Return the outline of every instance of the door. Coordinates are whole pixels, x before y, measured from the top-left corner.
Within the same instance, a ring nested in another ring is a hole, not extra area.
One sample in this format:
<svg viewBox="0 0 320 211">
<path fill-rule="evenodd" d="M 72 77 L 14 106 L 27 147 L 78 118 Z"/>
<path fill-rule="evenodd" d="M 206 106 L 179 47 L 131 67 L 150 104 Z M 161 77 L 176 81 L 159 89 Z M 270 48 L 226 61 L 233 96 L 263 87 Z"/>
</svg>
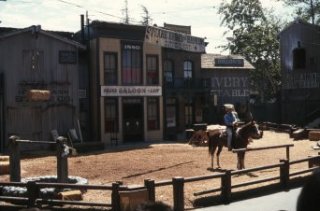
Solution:
<svg viewBox="0 0 320 211">
<path fill-rule="evenodd" d="M 123 102 L 123 134 L 124 142 L 133 142 L 144 141 L 143 124 L 143 104 L 142 99 L 138 98 L 125 98 Z"/>
</svg>

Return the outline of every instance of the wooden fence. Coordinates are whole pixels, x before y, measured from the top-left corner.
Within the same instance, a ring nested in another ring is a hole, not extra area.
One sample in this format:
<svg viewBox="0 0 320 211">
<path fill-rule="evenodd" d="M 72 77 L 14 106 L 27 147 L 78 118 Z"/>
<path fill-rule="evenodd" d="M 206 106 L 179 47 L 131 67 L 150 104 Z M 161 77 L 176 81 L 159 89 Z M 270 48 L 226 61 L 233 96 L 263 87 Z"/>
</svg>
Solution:
<svg viewBox="0 0 320 211">
<path fill-rule="evenodd" d="M 43 204 L 58 205 L 69 205 L 92 206 L 98 206 L 109 207 L 116 211 L 120 211 L 120 195 L 121 191 L 131 191 L 145 189 L 147 190 L 149 201 L 156 201 L 156 188 L 164 186 L 172 186 L 173 192 L 173 209 L 176 211 L 184 211 L 184 194 L 185 196 L 184 186 L 188 183 L 216 179 L 220 180 L 220 186 L 212 189 L 194 193 L 195 196 L 216 192 L 220 192 L 221 197 L 226 204 L 232 201 L 232 190 L 236 188 L 257 184 L 265 182 L 279 180 L 279 184 L 285 189 L 289 188 L 290 177 L 309 173 L 320 167 L 320 155 L 298 160 L 290 161 L 285 159 L 276 164 L 240 170 L 227 170 L 226 172 L 209 175 L 183 178 L 184 177 L 175 177 L 170 180 L 157 181 L 148 179 L 144 181 L 144 185 L 133 188 L 121 185 L 121 182 L 116 182 L 111 185 L 82 185 L 59 183 L 44 183 L 30 182 L 26 183 L 18 182 L 0 182 L 0 186 L 22 186 L 27 188 L 28 192 L 28 197 L 12 197 L 0 196 L 0 200 L 16 203 L 19 202 L 31 207 L 39 206 Z M 111 196 L 111 203 L 99 203 L 79 201 L 67 201 L 57 200 L 41 199 L 39 196 L 39 189 L 44 187 L 65 188 L 82 189 L 86 190 L 95 189 L 106 190 L 110 192 Z M 279 168 L 279 175 L 271 177 L 254 180 L 236 184 L 232 184 L 232 176 L 264 170 L 271 169 L 273 168 Z M 308 161 L 308 167 L 309 168 L 294 172 L 290 172 L 290 166 Z"/>
</svg>

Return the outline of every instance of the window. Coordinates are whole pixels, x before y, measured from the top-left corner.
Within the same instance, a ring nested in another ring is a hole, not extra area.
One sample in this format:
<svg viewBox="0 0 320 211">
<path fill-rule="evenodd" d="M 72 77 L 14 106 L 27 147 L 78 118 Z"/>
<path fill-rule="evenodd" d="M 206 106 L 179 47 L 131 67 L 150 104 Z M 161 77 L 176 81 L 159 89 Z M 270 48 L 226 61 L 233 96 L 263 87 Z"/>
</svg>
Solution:
<svg viewBox="0 0 320 211">
<path fill-rule="evenodd" d="M 158 56 L 154 55 L 148 55 L 146 59 L 147 65 L 146 63 L 147 70 L 146 68 L 147 76 L 147 83 L 148 85 L 152 85 L 159 84 L 159 79 L 158 62 Z"/>
<path fill-rule="evenodd" d="M 155 130 L 159 129 L 159 103 L 158 98 L 148 98 L 147 105 L 147 122 L 148 130 Z"/>
<path fill-rule="evenodd" d="M 140 45 L 126 44 L 125 43 L 122 47 L 122 83 L 125 85 L 138 85 L 142 84 L 142 49 Z"/>
<path fill-rule="evenodd" d="M 114 132 L 118 132 L 118 118 L 118 102 L 116 98 L 105 98 L 105 132 L 110 132 L 110 133 Z"/>
<path fill-rule="evenodd" d="M 177 119 L 176 116 L 176 99 L 174 98 L 168 98 L 166 101 L 166 127 L 168 128 L 172 127 L 176 127 L 177 126 L 176 119 Z"/>
<path fill-rule="evenodd" d="M 191 61 L 184 61 L 184 79 L 192 79 L 193 66 Z"/>
<path fill-rule="evenodd" d="M 172 84 L 173 82 L 173 71 L 174 73 L 173 66 L 173 62 L 170 60 L 165 60 L 164 63 L 164 79 L 166 84 Z"/>
<path fill-rule="evenodd" d="M 104 53 L 104 84 L 107 85 L 116 85 L 117 83 L 117 54 L 115 53 Z"/>
<path fill-rule="evenodd" d="M 296 69 L 306 68 L 306 54 L 305 49 L 301 48 L 297 48 L 293 50 L 293 68 Z"/>
</svg>

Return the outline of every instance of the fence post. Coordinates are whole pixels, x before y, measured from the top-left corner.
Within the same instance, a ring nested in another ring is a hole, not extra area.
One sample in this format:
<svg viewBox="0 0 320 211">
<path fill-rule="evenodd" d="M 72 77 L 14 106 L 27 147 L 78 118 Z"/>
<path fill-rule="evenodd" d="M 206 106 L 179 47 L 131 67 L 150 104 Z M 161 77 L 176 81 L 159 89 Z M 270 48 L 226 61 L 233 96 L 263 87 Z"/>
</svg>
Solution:
<svg viewBox="0 0 320 211">
<path fill-rule="evenodd" d="M 67 183 L 68 179 L 68 157 L 69 151 L 66 145 L 66 138 L 61 136 L 59 136 L 56 141 L 57 151 L 57 155 L 56 153 L 57 159 L 57 181 L 60 183 Z"/>
<path fill-rule="evenodd" d="M 40 190 L 35 181 L 30 181 L 26 183 L 28 198 L 28 205 L 27 203 L 28 208 L 32 207 L 36 207 L 36 200 L 39 196 L 39 194 Z"/>
<path fill-rule="evenodd" d="M 14 135 L 9 137 L 9 151 L 10 171 L 9 169 L 10 175 L 10 181 L 13 182 L 20 182 L 21 180 L 21 171 L 20 158 L 21 160 L 19 144 L 17 141 L 19 138 L 18 136 L 14 136 Z"/>
<path fill-rule="evenodd" d="M 184 178 L 182 177 L 175 177 L 172 179 L 173 187 L 173 191 L 174 203 L 173 207 L 174 211 L 184 211 Z"/>
<path fill-rule="evenodd" d="M 145 181 L 144 179 L 144 184 L 147 189 L 148 193 L 148 197 L 149 201 L 154 202 L 155 202 L 155 181 L 150 179 L 146 179 Z"/>
<path fill-rule="evenodd" d="M 290 166 L 289 165 L 289 161 L 287 160 L 281 159 L 280 162 L 284 164 L 280 166 L 280 182 L 283 188 L 286 189 L 288 187 L 289 177 L 290 175 L 289 170 Z"/>
<path fill-rule="evenodd" d="M 230 203 L 231 195 L 231 170 L 227 170 L 223 176 L 221 178 L 221 193 L 222 201 L 226 204 Z"/>
<path fill-rule="evenodd" d="M 289 162 L 290 159 L 290 147 L 288 146 L 286 146 L 286 157 Z"/>
<path fill-rule="evenodd" d="M 112 204 L 112 211 L 120 211 L 120 199 L 119 190 L 120 184 L 116 182 L 115 182 L 113 183 L 112 184 L 112 200 L 111 198 Z"/>
</svg>

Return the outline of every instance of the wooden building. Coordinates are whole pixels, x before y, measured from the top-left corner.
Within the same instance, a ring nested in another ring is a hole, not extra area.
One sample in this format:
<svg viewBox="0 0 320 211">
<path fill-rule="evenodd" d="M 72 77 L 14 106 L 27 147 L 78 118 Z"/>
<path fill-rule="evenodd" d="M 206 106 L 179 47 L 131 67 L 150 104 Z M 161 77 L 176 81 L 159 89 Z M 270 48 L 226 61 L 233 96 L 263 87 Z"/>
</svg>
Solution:
<svg viewBox="0 0 320 211">
<path fill-rule="evenodd" d="M 23 29 L 15 30 L 0 35 L 0 118 L 1 126 L 0 130 L 1 134 L 1 151 L 7 148 L 7 140 L 10 135 L 16 135 L 23 139 L 37 140 L 52 141 L 51 130 L 57 130 L 60 135 L 66 135 L 69 129 L 76 128 L 76 123 L 79 118 L 79 76 L 78 55 L 80 50 L 85 50 L 85 46 L 57 34 L 42 30 L 40 26 L 33 26 Z"/>
<path fill-rule="evenodd" d="M 182 79 L 175 82 L 184 84 L 183 78 L 190 82 L 190 75 L 200 73 L 200 65 L 201 53 L 204 53 L 205 46 L 202 38 L 194 37 L 188 34 L 166 29 L 162 27 L 134 25 L 94 21 L 89 26 L 90 66 L 91 102 L 92 136 L 96 140 L 100 140 L 108 144 L 112 144 L 116 138 L 121 143 L 137 141 L 161 141 L 168 134 L 175 134 L 179 131 L 183 136 L 186 122 L 184 108 L 186 93 L 172 96 L 164 86 L 169 80 Z"/>
<path fill-rule="evenodd" d="M 302 126 L 308 126 L 315 127 L 320 125 L 320 54 L 320 35 L 319 37 L 320 27 L 297 19 L 284 28 L 279 35 L 280 43 L 281 74 L 282 76 L 281 107 L 282 122 L 286 123 L 295 124 Z"/>
<path fill-rule="evenodd" d="M 254 71 L 255 68 L 243 57 L 238 55 L 236 55 L 203 54 L 201 58 L 201 75 L 203 83 L 207 90 L 205 97 L 205 105 L 204 109 L 208 115 L 205 115 L 205 122 L 214 123 L 222 123 L 222 117 L 224 113 L 223 106 L 225 104 L 233 103 L 241 119 L 245 119 L 249 109 L 248 104 L 250 96 L 250 71 Z"/>
</svg>

